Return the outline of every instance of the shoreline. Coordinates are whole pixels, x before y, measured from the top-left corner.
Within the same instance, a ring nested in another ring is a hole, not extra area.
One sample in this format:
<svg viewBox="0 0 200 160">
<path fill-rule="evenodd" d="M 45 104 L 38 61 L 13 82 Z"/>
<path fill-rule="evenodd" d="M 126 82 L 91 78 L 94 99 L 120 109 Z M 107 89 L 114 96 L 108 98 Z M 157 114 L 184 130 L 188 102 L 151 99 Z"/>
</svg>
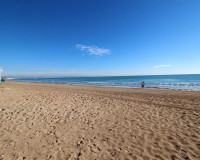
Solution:
<svg viewBox="0 0 200 160">
<path fill-rule="evenodd" d="M 101 87 L 116 88 L 125 88 L 129 89 L 127 88 L 134 89 L 141 89 L 141 87 L 133 87 L 117 86 L 109 86 L 103 85 L 105 86 L 98 85 L 94 85 L 78 84 L 62 83 L 57 83 L 51 82 L 53 83 L 49 82 L 35 82 L 19 81 L 15 81 L 11 80 L 13 81 L 8 80 L 8 81 L 5 82 L 15 82 L 28 83 L 32 83 L 47 84 L 58 84 L 65 85 L 63 84 L 68 85 L 87 86 Z M 189 91 L 200 92 L 200 90 L 196 89 L 179 89 L 167 88 L 151 87 L 144 87 L 144 89 L 157 89 L 170 90 L 185 91 Z"/>
</svg>

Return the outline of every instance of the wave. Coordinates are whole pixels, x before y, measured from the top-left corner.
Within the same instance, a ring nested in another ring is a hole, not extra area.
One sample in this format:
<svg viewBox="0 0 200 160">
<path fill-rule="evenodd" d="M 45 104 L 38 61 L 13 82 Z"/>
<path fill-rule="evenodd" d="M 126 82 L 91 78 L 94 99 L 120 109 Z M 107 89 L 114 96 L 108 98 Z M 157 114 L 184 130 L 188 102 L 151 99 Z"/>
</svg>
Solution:
<svg viewBox="0 0 200 160">
<path fill-rule="evenodd" d="M 181 89 L 196 90 L 200 90 L 200 83 L 158 83 L 148 82 L 150 83 L 145 83 L 145 87 L 148 88 L 158 88 L 175 89 Z M 80 82 L 82 81 L 78 82 L 75 82 L 72 84 L 87 85 L 104 86 L 119 87 L 138 88 L 142 87 L 141 86 L 140 82 L 98 82 L 84 81 Z"/>
<path fill-rule="evenodd" d="M 82 83 L 87 84 L 85 83 L 90 84 L 95 84 L 110 85 L 140 85 L 140 82 L 97 82 L 85 81 L 81 81 L 76 83 Z M 146 87 L 148 85 L 163 86 L 199 86 L 200 88 L 200 83 L 156 83 L 150 82 L 152 83 L 145 83 Z"/>
</svg>

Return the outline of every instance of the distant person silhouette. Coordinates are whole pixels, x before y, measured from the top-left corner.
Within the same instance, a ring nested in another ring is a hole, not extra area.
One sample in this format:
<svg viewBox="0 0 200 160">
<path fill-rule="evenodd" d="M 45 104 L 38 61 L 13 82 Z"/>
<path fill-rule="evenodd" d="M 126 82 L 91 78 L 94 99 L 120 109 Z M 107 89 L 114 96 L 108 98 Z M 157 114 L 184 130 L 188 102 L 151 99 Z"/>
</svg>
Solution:
<svg viewBox="0 0 200 160">
<path fill-rule="evenodd" d="M 141 82 L 141 87 L 144 88 L 145 84 L 144 82 L 145 81 Z"/>
</svg>

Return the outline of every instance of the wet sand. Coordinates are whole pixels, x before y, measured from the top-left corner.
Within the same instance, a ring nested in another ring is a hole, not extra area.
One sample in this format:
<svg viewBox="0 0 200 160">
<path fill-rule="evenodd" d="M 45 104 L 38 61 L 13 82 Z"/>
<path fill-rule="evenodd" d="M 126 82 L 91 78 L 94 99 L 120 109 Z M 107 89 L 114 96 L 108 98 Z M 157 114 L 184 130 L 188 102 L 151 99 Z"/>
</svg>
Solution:
<svg viewBox="0 0 200 160">
<path fill-rule="evenodd" d="M 49 84 L 18 82 L 7 82 L 0 84 L 0 160 L 23 160 L 21 159 L 31 160 L 109 160 L 113 159 L 118 160 L 135 160 L 133 159 L 145 160 L 152 159 L 157 160 L 161 159 L 168 160 L 200 160 L 200 91 L 189 91 L 154 89 L 137 89 L 85 86 L 58 84 Z"/>
</svg>

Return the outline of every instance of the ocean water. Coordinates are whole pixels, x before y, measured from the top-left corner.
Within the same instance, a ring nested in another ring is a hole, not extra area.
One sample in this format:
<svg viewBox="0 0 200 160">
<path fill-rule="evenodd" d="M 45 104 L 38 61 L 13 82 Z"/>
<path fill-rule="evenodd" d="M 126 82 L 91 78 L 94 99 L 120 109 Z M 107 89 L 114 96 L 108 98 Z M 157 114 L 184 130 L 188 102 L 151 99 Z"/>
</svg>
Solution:
<svg viewBox="0 0 200 160">
<path fill-rule="evenodd" d="M 200 90 L 200 74 L 192 74 L 190 75 L 160 75 L 140 76 L 115 76 L 95 77 L 85 77 L 55 78 L 26 78 L 14 79 L 10 79 L 10 81 L 19 81 L 30 82 L 51 83 L 68 84 L 89 85 L 102 86 L 121 87 L 136 88 L 140 88 L 141 86 L 141 82 L 144 81 L 145 83 L 145 87 L 148 88 L 161 88 L 174 89 L 195 90 Z"/>
</svg>

